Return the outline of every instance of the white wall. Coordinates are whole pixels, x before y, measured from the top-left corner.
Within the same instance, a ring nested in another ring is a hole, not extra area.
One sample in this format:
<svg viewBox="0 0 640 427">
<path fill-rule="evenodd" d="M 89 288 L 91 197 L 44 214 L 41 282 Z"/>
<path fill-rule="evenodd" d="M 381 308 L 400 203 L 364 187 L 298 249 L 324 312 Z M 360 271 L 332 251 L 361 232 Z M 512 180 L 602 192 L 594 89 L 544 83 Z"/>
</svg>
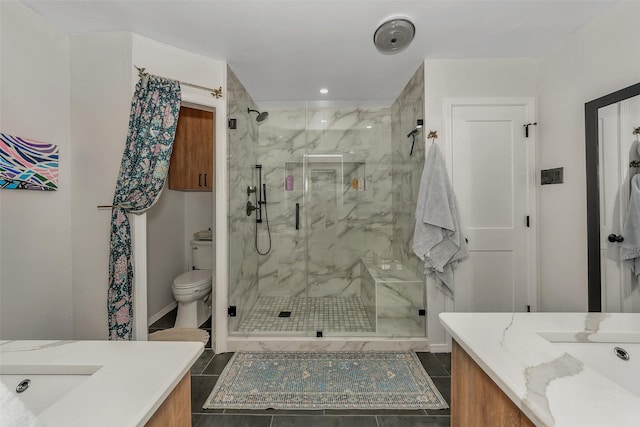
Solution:
<svg viewBox="0 0 640 427">
<path fill-rule="evenodd" d="M 185 239 L 185 192 L 170 190 L 166 186 L 155 205 L 147 211 L 147 299 L 148 317 L 153 321 L 166 312 L 166 308 L 175 306 L 171 288 L 174 279 L 188 269 L 187 262 L 188 255 L 182 243 Z"/>
<path fill-rule="evenodd" d="M 73 287 L 74 339 L 106 339 L 108 335 L 107 326 L 107 305 L 109 241 L 111 210 L 97 210 L 97 205 L 111 205 L 127 133 L 132 87 L 131 35 L 126 33 L 112 33 L 75 36 L 71 38 L 71 90 L 73 161 L 72 180 L 73 188 L 72 211 L 73 237 Z"/>
<path fill-rule="evenodd" d="M 640 2 L 619 2 L 597 16 L 577 32 L 540 56 L 538 62 L 539 100 L 538 111 L 539 131 L 538 169 L 564 167 L 564 184 L 543 186 L 539 190 L 539 275 L 541 311 L 587 311 L 587 262 L 584 103 L 640 81 L 640 38 L 638 24 Z"/>
<path fill-rule="evenodd" d="M 145 67 L 147 72 L 198 85 L 205 87 L 216 88 L 224 84 L 223 78 L 225 74 L 226 63 L 193 53 L 137 35 L 133 33 L 133 63 L 139 67 Z"/>
<path fill-rule="evenodd" d="M 173 281 L 176 277 L 192 268 L 192 258 L 190 242 L 193 238 L 193 233 L 203 230 L 213 229 L 213 192 L 187 192 L 172 190 L 165 187 L 157 203 L 147 211 L 147 267 L 148 273 L 147 294 L 148 316 L 150 324 L 176 305 L 171 288 Z"/>
<path fill-rule="evenodd" d="M 524 58 L 522 59 L 479 59 L 429 60 L 425 61 L 425 129 L 438 131 L 440 145 L 444 141 L 443 104 L 444 99 L 448 97 L 531 97 L 536 95 L 536 59 Z M 431 345 L 443 345 L 445 341 L 445 333 L 438 319 L 439 313 L 445 310 L 445 300 L 442 293 L 436 289 L 432 279 L 427 278 L 427 334 Z"/>
<path fill-rule="evenodd" d="M 19 2 L 0 2 L 1 73 L 0 86 L 0 132 L 56 144 L 59 148 L 59 171 L 58 192 L 45 192 L 22 190 L 0 190 L 0 339 L 69 339 L 73 337 L 72 309 L 71 235 L 71 165 L 69 78 L 69 38 Z"/>
<path fill-rule="evenodd" d="M 200 231 L 211 229 L 215 241 L 215 229 L 214 227 L 215 221 L 213 212 L 214 198 L 215 191 L 211 192 L 189 192 L 185 193 L 184 217 L 185 243 L 185 252 L 186 260 L 189 264 L 188 268 L 192 268 L 191 261 L 191 247 L 190 242 L 193 238 L 193 233 Z M 214 248 L 214 260 L 215 258 L 215 246 Z"/>
</svg>

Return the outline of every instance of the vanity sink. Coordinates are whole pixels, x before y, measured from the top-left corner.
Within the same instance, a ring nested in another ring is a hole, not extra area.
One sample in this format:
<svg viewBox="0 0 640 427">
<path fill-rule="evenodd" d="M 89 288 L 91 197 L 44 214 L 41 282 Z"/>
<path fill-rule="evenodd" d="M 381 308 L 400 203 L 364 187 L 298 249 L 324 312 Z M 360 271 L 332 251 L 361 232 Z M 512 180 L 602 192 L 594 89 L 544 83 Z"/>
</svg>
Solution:
<svg viewBox="0 0 640 427">
<path fill-rule="evenodd" d="M 36 415 L 38 415 L 42 412 L 85 381 L 91 375 L 74 375 L 18 374 L 2 374 L 0 377 L 0 382 L 8 388 L 11 392 L 15 393 L 28 409 Z"/>
<path fill-rule="evenodd" d="M 197 342 L 53 341 L 0 341 L 0 382 L 32 413 L 47 427 L 67 427 L 80 426 L 105 427 L 148 426 L 167 425 L 168 418 L 190 422 L 190 380 L 189 369 L 203 351 L 203 344 Z M 4 415 L 0 410 L 0 425 L 4 423 Z"/>
<path fill-rule="evenodd" d="M 484 415 L 485 395 L 478 392 L 479 382 L 482 377 L 481 386 L 493 391 L 492 400 L 494 406 L 500 401 L 505 414 L 520 421 L 522 426 L 637 426 L 640 416 L 640 314 L 568 313 L 441 313 L 440 320 L 453 339 L 452 366 L 452 425 L 462 425 Z M 489 425 L 497 420 L 486 419 L 475 425 Z"/>
<path fill-rule="evenodd" d="M 638 373 L 640 373 L 640 344 L 635 343 L 631 344 L 627 343 L 587 343 L 565 342 L 563 343 L 553 343 L 553 345 L 561 349 L 573 357 L 579 360 L 587 366 L 620 386 L 640 398 L 640 385 Z"/>
</svg>

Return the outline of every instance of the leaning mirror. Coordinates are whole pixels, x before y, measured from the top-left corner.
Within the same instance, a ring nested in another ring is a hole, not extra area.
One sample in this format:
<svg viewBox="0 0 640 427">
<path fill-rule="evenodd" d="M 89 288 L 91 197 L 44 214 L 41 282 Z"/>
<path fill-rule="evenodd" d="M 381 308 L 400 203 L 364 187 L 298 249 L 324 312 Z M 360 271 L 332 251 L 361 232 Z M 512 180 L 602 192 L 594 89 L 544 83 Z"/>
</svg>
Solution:
<svg viewBox="0 0 640 427">
<path fill-rule="evenodd" d="M 587 196 L 588 260 L 588 309 L 593 312 L 640 312 L 640 290 L 637 276 L 630 267 L 631 262 L 623 262 L 622 247 L 632 242 L 633 236 L 625 236 L 624 226 L 629 216 L 640 228 L 640 211 L 629 209 L 630 199 L 633 195 L 632 178 L 640 171 L 640 84 L 638 83 L 589 102 L 585 104 L 586 170 Z"/>
</svg>

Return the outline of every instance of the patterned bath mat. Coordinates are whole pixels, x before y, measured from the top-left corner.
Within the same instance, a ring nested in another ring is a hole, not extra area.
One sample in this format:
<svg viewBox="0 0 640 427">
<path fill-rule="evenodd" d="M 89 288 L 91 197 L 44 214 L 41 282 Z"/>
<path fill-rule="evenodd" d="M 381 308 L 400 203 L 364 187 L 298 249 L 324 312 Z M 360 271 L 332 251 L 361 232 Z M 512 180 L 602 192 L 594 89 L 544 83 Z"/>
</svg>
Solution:
<svg viewBox="0 0 640 427">
<path fill-rule="evenodd" d="M 230 360 L 205 403 L 203 409 L 292 409 L 307 410 L 330 409 L 446 409 L 448 405 L 425 371 L 415 353 L 409 352 L 237 352 Z"/>
</svg>

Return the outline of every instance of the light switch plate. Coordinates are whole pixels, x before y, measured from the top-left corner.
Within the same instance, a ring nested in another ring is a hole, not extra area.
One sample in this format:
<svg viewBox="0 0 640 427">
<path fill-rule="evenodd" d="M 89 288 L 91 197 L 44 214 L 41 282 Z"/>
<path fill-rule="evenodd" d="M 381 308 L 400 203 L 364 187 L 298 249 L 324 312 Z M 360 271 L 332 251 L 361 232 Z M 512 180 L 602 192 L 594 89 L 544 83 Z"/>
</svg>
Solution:
<svg viewBox="0 0 640 427">
<path fill-rule="evenodd" d="M 551 169 L 541 170 L 541 185 L 554 184 L 559 184 L 563 183 L 563 167 L 558 167 L 560 168 L 555 168 Z"/>
</svg>

